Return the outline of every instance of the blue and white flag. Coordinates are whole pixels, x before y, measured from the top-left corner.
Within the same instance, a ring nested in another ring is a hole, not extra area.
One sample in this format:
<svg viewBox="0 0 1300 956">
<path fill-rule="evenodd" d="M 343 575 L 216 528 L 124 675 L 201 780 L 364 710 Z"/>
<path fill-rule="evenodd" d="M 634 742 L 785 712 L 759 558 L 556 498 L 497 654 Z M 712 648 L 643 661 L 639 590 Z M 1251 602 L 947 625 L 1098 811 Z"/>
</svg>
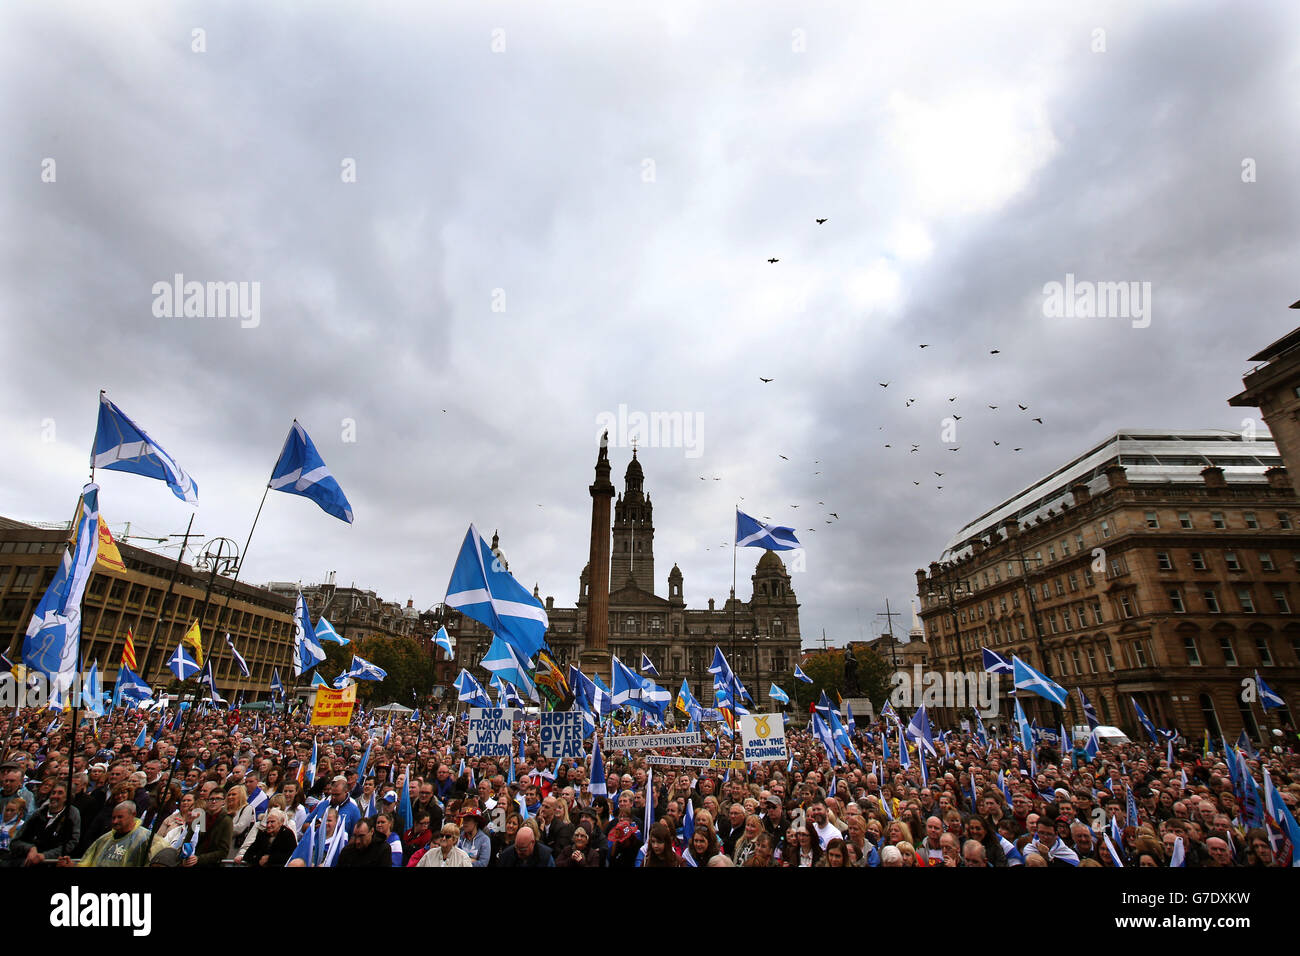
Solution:
<svg viewBox="0 0 1300 956">
<path fill-rule="evenodd" d="M 666 689 L 656 684 L 647 677 L 641 679 L 642 690 L 640 698 L 633 705 L 650 715 L 660 724 L 666 723 L 667 714 L 672 702 L 672 694 Z"/>
<path fill-rule="evenodd" d="M 252 787 L 252 792 L 248 795 L 247 800 L 248 805 L 253 809 L 255 817 L 260 817 L 269 809 L 270 799 L 266 792 L 260 786 Z"/>
<path fill-rule="evenodd" d="M 75 523 L 76 537 L 65 551 L 51 583 L 35 609 L 28 625 L 22 649 L 22 662 L 31 670 L 45 675 L 51 689 L 51 701 L 63 702 L 63 696 L 70 689 L 80 667 L 81 602 L 98 554 L 99 528 L 98 485 L 90 482 L 83 489 Z"/>
<path fill-rule="evenodd" d="M 790 704 L 790 699 L 786 692 L 774 683 L 771 683 L 769 690 L 769 697 L 773 700 L 785 704 Z"/>
<path fill-rule="evenodd" d="M 1152 722 L 1137 702 L 1136 698 L 1130 698 L 1140 723 L 1153 742 L 1160 743 L 1160 735 Z"/>
<path fill-rule="evenodd" d="M 987 750 L 989 746 L 989 739 L 981 716 L 976 709 L 974 713 L 976 723 L 976 728 L 975 735 L 977 740 L 982 747 Z"/>
<path fill-rule="evenodd" d="M 1077 689 L 1084 714 L 1090 729 L 1096 729 L 1099 725 L 1099 719 L 1095 708 L 1085 694 L 1081 687 Z"/>
<path fill-rule="evenodd" d="M 999 834 L 998 838 L 1005 855 L 1008 867 L 1017 866 L 1025 865 L 1024 857 L 1015 845 Z"/>
<path fill-rule="evenodd" d="M 479 665 L 501 680 L 509 683 L 535 702 L 540 700 L 536 685 L 535 671 L 530 665 L 530 661 L 519 654 L 515 646 L 502 639 L 501 635 L 494 635 L 491 644 Z"/>
<path fill-rule="evenodd" d="M 1014 674 L 1014 665 L 1001 655 L 987 648 L 981 647 L 984 673 L 1002 674 L 1000 673 Z"/>
<path fill-rule="evenodd" d="M 273 668 L 272 680 L 271 678 L 270 687 L 273 697 L 283 695 L 283 686 L 277 668 Z"/>
<path fill-rule="evenodd" d="M 827 723 L 821 718 L 820 714 L 814 713 L 810 725 L 811 732 L 816 740 L 824 747 L 833 766 L 844 763 L 843 756 Z"/>
<path fill-rule="evenodd" d="M 1255 670 L 1255 679 L 1260 703 L 1265 711 L 1286 707 L 1285 701 L 1265 683 L 1257 670 Z"/>
<path fill-rule="evenodd" d="M 505 569 L 488 544 L 471 524 L 458 555 L 447 589 L 445 604 L 481 623 L 516 650 L 522 660 L 531 662 L 540 650 L 547 648 L 545 635 L 549 622 L 544 606 Z"/>
<path fill-rule="evenodd" d="M 147 725 L 142 722 L 139 734 L 136 739 L 132 749 L 138 750 L 146 748 L 148 746 L 147 729 Z"/>
<path fill-rule="evenodd" d="M 1068 694 L 1062 687 L 1024 662 L 1017 656 L 1013 656 L 1014 684 L 1017 691 L 1028 691 L 1043 697 L 1061 706 L 1065 706 Z"/>
<path fill-rule="evenodd" d="M 911 761 L 904 733 L 904 729 L 900 723 L 898 726 L 898 738 L 899 758 L 900 766 L 906 769 L 911 767 Z"/>
<path fill-rule="evenodd" d="M 304 770 L 304 779 L 308 788 L 314 787 L 316 781 L 317 767 L 319 761 L 318 740 L 314 734 L 312 752 L 307 766 Z"/>
<path fill-rule="evenodd" d="M 152 689 L 137 675 L 125 666 L 121 666 L 118 671 L 114 694 L 119 701 L 125 701 L 136 705 L 152 698 Z"/>
<path fill-rule="evenodd" d="M 342 646 L 348 645 L 351 641 L 341 636 L 330 622 L 322 615 L 318 620 L 314 630 L 314 635 L 318 643 L 326 641 Z"/>
<path fill-rule="evenodd" d="M 469 703 L 471 707 L 493 707 L 492 703 L 485 690 L 472 674 L 463 668 L 455 681 L 459 702 Z"/>
<path fill-rule="evenodd" d="M 347 683 L 351 680 L 383 680 L 390 673 L 365 659 L 352 654 L 352 664 L 334 679 L 334 688 L 340 688 L 347 687 Z"/>
<path fill-rule="evenodd" d="M 251 675 L 246 661 L 236 648 L 229 632 L 225 633 L 225 641 L 231 652 L 233 657 L 243 676 L 247 677 Z"/>
<path fill-rule="evenodd" d="M 1033 742 L 1031 730 L 1020 700 L 1016 698 L 1015 705 L 1015 718 L 1017 722 L 1020 740 L 1022 747 L 1026 752 L 1032 753 L 1033 749 Z"/>
<path fill-rule="evenodd" d="M 1103 831 L 1101 836 L 1108 850 L 1114 865 L 1119 868 L 1124 868 L 1121 856 L 1111 838 L 1110 834 Z M 1111 822 L 1114 823 L 1114 817 Z"/>
<path fill-rule="evenodd" d="M 797 663 L 794 669 L 794 677 L 803 682 L 810 684 L 814 683 L 813 679 L 809 678 L 801 669 Z"/>
<path fill-rule="evenodd" d="M 923 705 L 915 713 L 907 728 L 907 736 L 917 741 L 918 747 L 923 746 L 933 756 L 937 758 L 937 754 L 926 709 Z"/>
<path fill-rule="evenodd" d="M 1169 867 L 1174 868 L 1182 868 L 1186 866 L 1185 848 L 1181 837 L 1175 837 L 1174 846 L 1170 858 Z"/>
<path fill-rule="evenodd" d="M 614 707 L 629 706 L 631 702 L 640 700 L 643 688 L 640 679 L 615 656 L 612 659 L 612 686 L 613 690 L 612 703 Z"/>
<path fill-rule="evenodd" d="M 758 547 L 774 551 L 798 549 L 802 547 L 792 528 L 765 524 L 736 509 L 736 530 L 735 543 L 736 547 Z"/>
<path fill-rule="evenodd" d="M 315 501 L 322 510 L 350 524 L 353 520 L 353 511 L 340 486 L 324 463 L 316 448 L 303 428 L 295 418 L 269 482 L 270 489 L 306 497 Z"/>
<path fill-rule="evenodd" d="M 607 782 L 598 739 L 593 738 L 589 772 L 589 792 L 593 795 L 608 796 Z"/>
<path fill-rule="evenodd" d="M 848 730 L 851 735 L 856 735 L 857 731 L 855 719 L 849 702 L 845 700 L 845 711 Z"/>
<path fill-rule="evenodd" d="M 208 694 L 215 703 L 225 704 L 226 702 L 219 694 L 215 686 L 212 663 L 210 656 L 206 661 L 199 679 L 199 685 L 208 688 Z"/>
<path fill-rule="evenodd" d="M 1238 751 L 1235 758 L 1238 763 L 1240 794 L 1241 817 L 1249 828 L 1261 828 L 1264 824 L 1264 802 L 1244 754 Z"/>
<path fill-rule="evenodd" d="M 197 504 L 197 485 L 179 465 L 137 425 L 101 393 L 101 401 L 92 454 L 93 467 L 131 473 L 165 481 L 179 499 L 191 504 Z"/>
<path fill-rule="evenodd" d="M 738 707 L 739 700 L 743 698 L 749 698 L 749 694 L 730 667 L 719 647 L 715 644 L 715 654 L 712 662 L 707 669 L 714 677 L 714 690 L 722 689 L 726 697 L 731 700 L 739 715 L 740 711 Z"/>
<path fill-rule="evenodd" d="M 613 712 L 614 707 L 609 694 L 579 670 L 576 666 L 571 664 L 568 673 L 568 683 L 579 706 L 596 717 L 605 717 Z"/>
<path fill-rule="evenodd" d="M 1065 862 L 1073 866 L 1078 866 L 1080 862 L 1079 858 L 1076 852 L 1065 844 L 1059 836 L 1056 842 L 1049 851 L 1049 858 L 1053 860 L 1057 860 Z"/>
<path fill-rule="evenodd" d="M 1264 765 L 1263 770 L 1265 808 L 1270 820 L 1276 827 L 1284 832 L 1291 844 L 1291 867 L 1300 867 L 1300 827 L 1273 782 L 1268 768 Z"/>
<path fill-rule="evenodd" d="M 168 666 L 178 679 L 183 681 L 196 675 L 200 669 L 198 665 L 190 654 L 184 649 L 183 645 L 178 645 L 176 651 L 168 662 Z"/>
<path fill-rule="evenodd" d="M 303 833 L 285 866 L 288 867 L 293 860 L 301 860 L 307 867 L 315 864 L 315 843 L 318 827 L 322 826 L 321 822 L 314 820 L 304 822 Z"/>
<path fill-rule="evenodd" d="M 294 658 L 295 676 L 300 676 L 326 659 L 326 654 L 317 639 L 311 625 L 306 602 L 301 592 L 299 592 L 294 618 L 294 643 L 295 653 Z"/>
<path fill-rule="evenodd" d="M 449 659 L 454 657 L 454 650 L 449 636 L 444 626 L 441 625 L 433 640 L 434 646 L 442 648 L 446 652 Z"/>
<path fill-rule="evenodd" d="M 643 652 L 641 664 L 639 668 L 640 672 L 647 673 L 652 676 L 656 677 L 660 676 L 655 666 L 648 656 Z"/>
<path fill-rule="evenodd" d="M 1099 751 L 1099 739 L 1095 726 L 1090 733 L 1084 749 L 1089 763 L 1093 762 L 1096 758 Z"/>
<path fill-rule="evenodd" d="M 94 661 L 91 666 L 83 683 L 83 698 L 86 702 L 87 709 L 96 717 L 103 717 L 105 713 L 101 681 L 98 669 L 98 662 Z"/>
</svg>

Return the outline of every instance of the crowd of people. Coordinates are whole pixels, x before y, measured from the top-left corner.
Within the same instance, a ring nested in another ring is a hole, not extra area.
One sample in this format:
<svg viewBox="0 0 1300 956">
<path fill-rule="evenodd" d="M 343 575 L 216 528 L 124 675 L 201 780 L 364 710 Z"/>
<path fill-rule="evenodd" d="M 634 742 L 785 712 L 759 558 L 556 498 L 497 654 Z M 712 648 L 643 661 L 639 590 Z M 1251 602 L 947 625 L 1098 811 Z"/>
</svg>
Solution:
<svg viewBox="0 0 1300 956">
<path fill-rule="evenodd" d="M 296 714 L 210 711 L 177 722 L 168 715 L 118 709 L 111 720 L 82 724 L 72 741 L 68 717 L 29 709 L 10 713 L 0 764 L 0 866 L 675 867 L 727 867 L 1288 866 L 1293 850 L 1283 831 L 1259 823 L 1227 762 L 1236 755 L 1180 748 L 1144 742 L 1105 747 L 1090 761 L 1081 746 L 1062 754 L 1046 743 L 1031 755 L 1005 739 L 982 744 L 966 733 L 947 734 L 923 768 L 915 749 L 901 765 L 897 729 L 884 722 L 858 727 L 853 739 L 860 759 L 833 767 L 825 749 L 793 720 L 787 729 L 789 760 L 727 766 L 744 755 L 726 736 L 696 747 L 602 752 L 605 776 L 592 781 L 590 745 L 584 759 L 551 760 L 539 753 L 537 719 L 518 721 L 511 758 L 469 755 L 464 722 L 444 713 L 415 720 L 358 713 L 348 727 L 313 727 Z M 1300 760 L 1291 734 L 1245 761 L 1261 787 L 1264 767 L 1293 815 L 1300 800 Z M 649 756 L 718 757 L 714 768 L 689 768 L 649 762 Z"/>
</svg>

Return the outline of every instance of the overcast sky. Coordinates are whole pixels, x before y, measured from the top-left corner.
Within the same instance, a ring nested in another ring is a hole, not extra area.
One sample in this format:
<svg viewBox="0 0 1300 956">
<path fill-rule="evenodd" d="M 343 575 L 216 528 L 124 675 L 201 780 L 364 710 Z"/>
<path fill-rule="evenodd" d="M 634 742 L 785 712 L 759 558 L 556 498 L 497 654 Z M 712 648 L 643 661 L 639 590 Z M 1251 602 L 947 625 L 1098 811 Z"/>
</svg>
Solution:
<svg viewBox="0 0 1300 956">
<path fill-rule="evenodd" d="M 804 635 L 840 643 L 874 632 L 886 599 L 906 615 L 917 568 L 929 564 L 958 527 L 1124 426 L 1240 428 L 1244 411 L 1227 406 L 1254 351 L 1298 325 L 1297 254 L 1300 54 L 1295 3 L 929 4 L 654 3 L 365 5 L 8 3 L 0 7 L 0 217 L 0 352 L 1 514 L 27 520 L 66 520 L 85 479 L 100 387 L 159 441 L 199 483 L 198 533 L 243 541 L 292 418 L 301 420 L 350 499 L 357 519 L 350 528 L 302 498 L 271 494 L 251 546 L 244 579 L 321 581 L 327 573 L 422 609 L 440 601 L 468 523 L 500 538 L 516 577 L 571 607 L 587 551 L 599 414 L 682 412 L 693 425 L 692 447 L 644 447 L 640 454 L 655 507 L 657 592 L 676 561 L 689 607 L 727 596 L 733 505 L 794 527 L 808 548 L 794 579 Z M 191 511 L 159 482 L 102 471 L 101 505 L 112 526 L 159 536 L 182 531 Z M 1075 279 L 1151 283 L 1149 327 L 1125 317 L 1046 318 L 1043 286 Z M 155 317 L 153 285 L 184 279 L 259 283 L 257 326 L 233 317 Z M 619 489 L 631 449 L 610 448 Z M 740 597 L 761 550 L 740 557 Z M 946 416 L 961 415 L 952 443 L 941 433 Z"/>
</svg>

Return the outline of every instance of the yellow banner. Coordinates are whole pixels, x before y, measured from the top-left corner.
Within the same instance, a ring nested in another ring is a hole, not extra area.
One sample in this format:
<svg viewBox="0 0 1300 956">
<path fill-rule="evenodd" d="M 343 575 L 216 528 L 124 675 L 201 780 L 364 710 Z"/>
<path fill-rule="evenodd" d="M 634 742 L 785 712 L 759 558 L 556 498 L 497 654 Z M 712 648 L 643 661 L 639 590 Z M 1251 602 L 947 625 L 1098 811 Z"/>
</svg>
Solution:
<svg viewBox="0 0 1300 956">
<path fill-rule="evenodd" d="M 318 687 L 311 720 L 311 725 L 344 726 L 349 725 L 356 698 L 356 686 L 352 685 L 340 691 L 325 687 Z"/>
</svg>

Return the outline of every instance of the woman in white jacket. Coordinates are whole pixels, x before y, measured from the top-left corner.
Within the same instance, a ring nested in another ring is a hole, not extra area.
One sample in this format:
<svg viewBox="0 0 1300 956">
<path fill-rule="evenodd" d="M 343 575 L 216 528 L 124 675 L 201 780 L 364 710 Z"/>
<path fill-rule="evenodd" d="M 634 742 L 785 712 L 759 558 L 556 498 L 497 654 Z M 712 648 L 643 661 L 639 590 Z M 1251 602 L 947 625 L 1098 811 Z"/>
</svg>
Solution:
<svg viewBox="0 0 1300 956">
<path fill-rule="evenodd" d="M 461 833 L 455 824 L 446 824 L 441 829 L 432 846 L 419 861 L 416 867 L 473 867 L 468 854 L 456 845 Z"/>
</svg>

